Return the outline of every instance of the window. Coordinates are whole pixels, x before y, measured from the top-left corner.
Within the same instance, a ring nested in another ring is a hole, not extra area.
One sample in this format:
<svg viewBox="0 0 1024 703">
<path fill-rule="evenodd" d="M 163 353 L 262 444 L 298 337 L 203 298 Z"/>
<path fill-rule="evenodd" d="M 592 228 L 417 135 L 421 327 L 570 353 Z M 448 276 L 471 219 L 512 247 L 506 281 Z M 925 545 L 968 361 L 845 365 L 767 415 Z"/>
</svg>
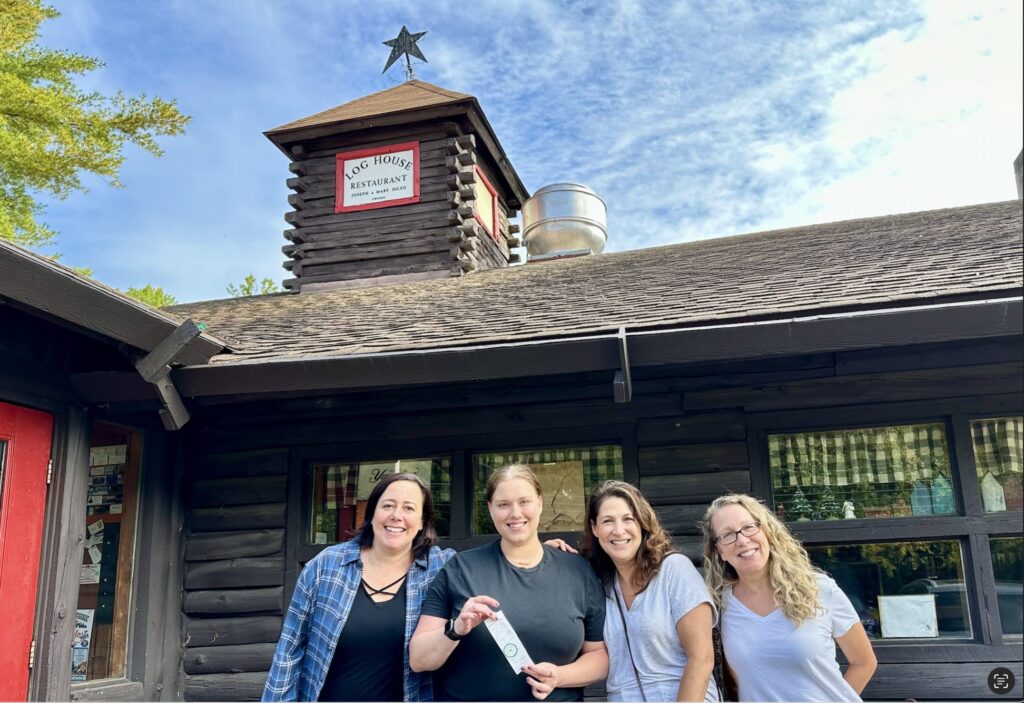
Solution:
<svg viewBox="0 0 1024 703">
<path fill-rule="evenodd" d="M 971 424 L 971 430 L 980 491 L 984 510 L 988 513 L 1022 509 L 1022 466 L 1024 462 L 1024 417 L 1012 417 L 974 420 Z"/>
<path fill-rule="evenodd" d="M 473 207 L 475 217 L 487 233 L 494 241 L 499 241 L 498 211 L 496 191 L 479 167 L 475 165 L 474 170 L 476 178 L 474 182 L 475 197 Z"/>
<path fill-rule="evenodd" d="M 121 677 L 125 675 L 131 602 L 135 525 L 141 445 L 140 434 L 114 425 L 96 423 L 93 428 L 90 449 L 86 526 L 72 649 L 71 682 Z"/>
<path fill-rule="evenodd" d="M 969 638 L 972 634 L 960 546 L 957 541 L 907 542 L 808 547 L 807 551 L 814 565 L 829 573 L 852 602 L 869 636 L 874 639 L 917 638 Z"/>
<path fill-rule="evenodd" d="M 768 435 L 768 452 L 776 514 L 784 520 L 792 521 L 942 515 L 954 514 L 956 510 L 945 427 L 939 423 L 931 423 L 787 434 Z"/>
<path fill-rule="evenodd" d="M 1024 598 L 1024 539 L 1018 536 L 989 539 L 999 614 L 1003 634 L 1019 639 L 1024 633 L 1024 608 L 1021 603 Z"/>
<path fill-rule="evenodd" d="M 539 449 L 477 454 L 472 458 L 474 507 L 473 512 L 473 532 L 477 535 L 495 534 L 495 530 L 490 518 L 486 501 L 486 482 L 493 470 L 513 463 L 528 464 L 536 473 L 542 485 L 544 496 L 544 506 L 540 522 L 540 532 L 569 531 L 574 532 L 582 530 L 588 496 L 593 487 L 605 480 L 622 478 L 622 452 L 619 446 L 606 445 L 593 447 L 557 449 Z"/>
<path fill-rule="evenodd" d="M 352 538 L 364 521 L 367 499 L 376 483 L 390 473 L 407 472 L 416 474 L 430 487 L 435 505 L 435 521 L 439 536 L 448 536 L 450 532 L 451 504 L 451 463 L 449 457 L 428 457 L 422 458 L 342 463 L 315 463 L 313 469 L 311 504 L 311 521 L 307 538 L 310 544 L 323 545 L 345 541 Z"/>
</svg>

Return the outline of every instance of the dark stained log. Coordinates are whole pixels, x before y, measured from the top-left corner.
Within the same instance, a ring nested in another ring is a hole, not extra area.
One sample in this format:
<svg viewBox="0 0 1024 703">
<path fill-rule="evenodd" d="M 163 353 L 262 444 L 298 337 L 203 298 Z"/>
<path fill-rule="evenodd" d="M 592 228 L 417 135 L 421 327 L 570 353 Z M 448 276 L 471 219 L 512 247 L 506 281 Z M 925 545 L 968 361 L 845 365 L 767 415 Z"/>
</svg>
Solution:
<svg viewBox="0 0 1024 703">
<path fill-rule="evenodd" d="M 836 374 L 842 376 L 891 371 L 912 370 L 970 365 L 995 364 L 1018 361 L 1022 358 L 1019 340 L 1010 338 L 973 340 L 941 344 L 918 345 L 909 347 L 889 348 L 836 353 Z"/>
<path fill-rule="evenodd" d="M 512 223 L 508 225 L 508 230 L 507 230 L 510 235 L 518 234 L 520 231 L 520 225 Z"/>
<path fill-rule="evenodd" d="M 296 174 L 300 176 L 306 175 L 306 171 L 304 163 L 300 162 L 293 162 L 289 164 L 289 171 Z"/>
<path fill-rule="evenodd" d="M 693 504 L 663 505 L 655 508 L 664 529 L 675 535 L 681 535 L 694 536 L 700 534 L 697 524 L 702 518 L 707 507 L 707 503 Z"/>
<path fill-rule="evenodd" d="M 710 501 L 723 494 L 733 492 L 750 492 L 750 475 L 748 471 L 731 471 L 707 473 L 640 477 L 640 487 L 653 505 L 668 505 L 680 503 L 693 504 Z"/>
<path fill-rule="evenodd" d="M 233 478 L 197 481 L 190 488 L 190 506 L 195 507 L 211 507 L 216 506 L 279 502 L 286 497 L 286 475 L 274 476 Z"/>
<path fill-rule="evenodd" d="M 219 646 L 261 643 L 276 643 L 280 635 L 283 620 L 282 616 L 251 616 L 245 617 L 211 618 L 187 618 L 185 632 L 186 636 L 185 647 Z"/>
<path fill-rule="evenodd" d="M 640 419 L 637 424 L 637 441 L 639 445 L 680 444 L 713 442 L 733 440 L 744 440 L 746 436 L 745 416 L 740 412 L 729 411 L 716 413 L 698 413 L 668 418 Z"/>
<path fill-rule="evenodd" d="M 306 253 L 322 249 L 331 250 L 353 246 L 397 242 L 434 235 L 448 235 L 461 221 L 456 212 L 440 219 L 433 216 L 419 216 L 411 218 L 401 218 L 399 226 L 392 223 L 382 223 L 380 227 L 364 227 L 356 228 L 346 227 L 343 232 L 336 229 L 331 231 L 308 234 L 304 241 L 294 248 L 298 258 L 304 258 Z"/>
<path fill-rule="evenodd" d="M 418 125 L 384 130 L 380 129 L 358 133 L 325 136 L 309 142 L 309 158 L 332 157 L 339 152 L 383 146 L 410 141 L 419 141 L 421 152 L 446 148 L 451 133 L 432 125 Z"/>
<path fill-rule="evenodd" d="M 287 203 L 297 210 L 300 210 L 304 208 L 306 201 L 302 194 L 291 194 L 287 196 Z"/>
<path fill-rule="evenodd" d="M 285 529 L 265 530 L 258 531 L 217 532 L 189 535 L 186 546 L 186 561 L 217 560 L 231 558 L 268 556 L 282 552 L 284 548 Z"/>
<path fill-rule="evenodd" d="M 236 506 L 222 506 L 211 508 L 195 508 L 189 512 L 189 528 L 194 532 L 206 532 L 263 529 L 284 527 L 286 516 L 286 502 Z"/>
<path fill-rule="evenodd" d="M 303 284 L 320 281 L 348 280 L 393 275 L 440 270 L 447 268 L 451 261 L 446 247 L 441 253 L 413 255 L 344 264 L 302 265 Z"/>
<path fill-rule="evenodd" d="M 128 681 L 121 679 L 114 679 L 107 683 L 92 682 L 84 683 L 72 683 L 69 695 L 69 701 L 138 701 L 145 700 L 143 683 L 138 681 Z"/>
<path fill-rule="evenodd" d="M 330 263 L 356 262 L 390 258 L 397 256 L 431 253 L 447 250 L 448 246 L 447 238 L 442 236 L 429 236 L 422 238 L 410 239 L 403 241 L 369 245 L 355 246 L 326 250 L 317 250 L 308 252 L 300 260 L 301 267 Z"/>
<path fill-rule="evenodd" d="M 263 451 L 242 452 L 229 454 L 203 455 L 198 458 L 196 475 L 206 479 L 261 476 L 286 474 L 288 469 L 288 452 L 284 449 L 273 451 Z"/>
<path fill-rule="evenodd" d="M 219 450 L 238 445 L 252 446 L 256 442 L 297 445 L 318 443 L 328 436 L 335 442 L 357 441 L 379 441 L 387 439 L 408 439 L 493 433 L 497 428 L 524 433 L 539 429 L 585 427 L 633 422 L 636 417 L 652 417 L 660 415 L 677 415 L 679 410 L 678 395 L 673 393 L 636 397 L 628 404 L 615 404 L 606 389 L 607 398 L 594 398 L 575 401 L 533 403 L 494 408 L 494 412 L 481 413 L 476 407 L 452 411 L 354 418 L 327 417 L 315 423 L 300 419 L 262 423 L 253 429 L 241 418 L 236 419 L 237 424 L 212 426 L 205 431 L 203 439 Z"/>
<path fill-rule="evenodd" d="M 260 701 L 267 677 L 267 671 L 232 674 L 219 674 L 184 676 L 184 701 Z"/>
<path fill-rule="evenodd" d="M 185 590 L 198 590 L 216 588 L 225 588 L 275 586 L 283 584 L 284 561 L 282 557 L 258 557 L 254 558 L 239 558 L 215 561 L 192 562 L 186 567 Z"/>
<path fill-rule="evenodd" d="M 978 662 L 950 664 L 942 663 L 880 664 L 862 694 L 864 700 L 905 699 L 910 691 L 917 699 L 926 700 L 942 699 L 991 700 L 996 698 L 988 686 L 988 675 L 996 666 L 1008 668 L 1015 676 L 1015 686 L 1011 699 L 1020 699 L 1023 664 L 1018 660 L 1003 662 Z"/>
<path fill-rule="evenodd" d="M 219 647 L 208 647 L 186 648 L 183 663 L 185 674 L 196 674 L 233 673 L 268 671 L 272 660 L 275 644 L 271 643 L 258 643 L 243 645 L 231 645 Z"/>
<path fill-rule="evenodd" d="M 191 614 L 217 615 L 241 613 L 266 612 L 283 613 L 284 590 L 282 586 L 263 588 L 252 588 L 232 590 L 203 590 L 190 592 L 185 595 L 183 607 L 184 612 Z"/>
<path fill-rule="evenodd" d="M 684 473 L 689 474 L 710 472 L 744 471 L 749 469 L 747 443 L 743 441 L 735 442 L 654 447 L 647 447 L 639 449 L 639 474 L 644 476 Z"/>
<path fill-rule="evenodd" d="M 941 369 L 930 369 L 844 377 L 788 383 L 766 384 L 754 387 L 721 389 L 689 392 L 684 395 L 684 407 L 688 410 L 707 409 L 721 407 L 744 407 L 748 412 L 787 409 L 821 407 L 835 405 L 920 400 L 936 398 L 1023 392 L 1020 363 Z"/>
</svg>

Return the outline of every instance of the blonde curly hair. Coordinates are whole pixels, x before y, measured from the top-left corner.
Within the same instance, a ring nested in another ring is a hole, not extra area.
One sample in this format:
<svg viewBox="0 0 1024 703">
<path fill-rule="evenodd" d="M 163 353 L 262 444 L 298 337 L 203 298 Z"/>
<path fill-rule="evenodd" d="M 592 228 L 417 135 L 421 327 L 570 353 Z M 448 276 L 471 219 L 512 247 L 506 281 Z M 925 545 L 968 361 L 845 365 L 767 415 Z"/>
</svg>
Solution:
<svg viewBox="0 0 1024 703">
<path fill-rule="evenodd" d="M 733 584 L 739 579 L 735 569 L 722 558 L 718 551 L 711 521 L 717 511 L 729 505 L 738 505 L 746 509 L 759 524 L 769 546 L 769 578 L 776 602 L 787 618 L 798 626 L 821 611 L 818 601 L 819 593 L 816 577 L 821 572 L 812 566 L 806 551 L 783 523 L 757 499 L 745 494 L 728 494 L 715 499 L 706 510 L 701 525 L 703 537 L 703 559 L 705 580 L 714 601 L 720 612 L 724 609 L 723 594 L 726 586 Z"/>
</svg>

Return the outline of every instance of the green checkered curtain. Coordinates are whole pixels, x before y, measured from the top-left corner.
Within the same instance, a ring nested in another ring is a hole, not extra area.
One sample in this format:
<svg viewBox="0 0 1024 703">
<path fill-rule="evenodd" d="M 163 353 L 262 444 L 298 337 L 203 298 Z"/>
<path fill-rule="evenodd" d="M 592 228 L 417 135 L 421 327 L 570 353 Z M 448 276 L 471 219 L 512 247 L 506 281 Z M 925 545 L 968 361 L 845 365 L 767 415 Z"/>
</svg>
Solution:
<svg viewBox="0 0 1024 703">
<path fill-rule="evenodd" d="M 979 476 L 989 471 L 996 478 L 1012 474 L 1021 474 L 1024 463 L 1024 418 L 1020 417 L 990 419 L 972 421 L 972 433 L 976 462 Z"/>
<path fill-rule="evenodd" d="M 945 429 L 940 423 L 842 430 L 768 436 L 769 458 L 774 486 L 836 486 L 928 480 L 938 475 L 948 475 L 949 460 Z"/>
<path fill-rule="evenodd" d="M 598 446 L 579 448 L 543 450 L 529 450 L 507 453 L 482 455 L 481 468 L 485 470 L 482 478 L 485 482 L 487 476 L 495 469 L 514 463 L 533 465 L 548 463 L 579 461 L 583 464 L 584 476 L 584 484 L 588 490 L 602 481 L 621 477 L 622 458 L 620 446 Z"/>
</svg>

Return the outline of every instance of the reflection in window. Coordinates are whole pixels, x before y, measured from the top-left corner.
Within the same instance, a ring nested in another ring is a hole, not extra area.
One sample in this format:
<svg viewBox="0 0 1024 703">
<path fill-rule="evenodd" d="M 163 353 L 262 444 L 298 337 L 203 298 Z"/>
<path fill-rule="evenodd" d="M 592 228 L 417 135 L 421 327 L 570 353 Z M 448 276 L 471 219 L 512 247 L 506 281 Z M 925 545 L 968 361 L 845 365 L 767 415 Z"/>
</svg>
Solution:
<svg viewBox="0 0 1024 703">
<path fill-rule="evenodd" d="M 977 473 L 985 512 L 998 512 L 1022 509 L 1022 466 L 1024 462 L 1024 418 L 1019 417 L 973 420 L 971 426 Z"/>
<path fill-rule="evenodd" d="M 972 634 L 960 546 L 957 541 L 943 541 L 808 547 L 807 551 L 813 564 L 830 575 L 851 600 L 870 638 L 969 638 Z"/>
<path fill-rule="evenodd" d="M 423 458 L 348 463 L 314 464 L 313 471 L 310 529 L 307 538 L 311 544 L 333 544 L 351 539 L 364 521 L 367 501 L 375 484 L 389 474 L 403 472 L 415 473 L 430 487 L 435 507 L 435 523 L 439 536 L 450 535 L 451 495 L 451 481 L 450 460 L 447 456 Z"/>
<path fill-rule="evenodd" d="M 999 612 L 1003 634 L 1020 638 L 1024 632 L 1024 574 L 1024 538 L 1017 536 L 990 539 L 990 546 Z"/>
<path fill-rule="evenodd" d="M 141 443 L 138 433 L 116 426 L 98 423 L 93 428 L 90 449 L 85 538 L 79 580 L 79 588 L 72 647 L 71 682 L 124 677 L 131 606 L 131 589 L 134 549 L 134 528 Z"/>
<path fill-rule="evenodd" d="M 526 450 L 473 455 L 474 501 L 474 534 L 483 535 L 496 533 L 486 503 L 486 482 L 493 470 L 512 464 L 526 464 L 532 468 L 540 480 L 544 495 L 544 504 L 539 527 L 540 532 L 577 531 L 582 529 L 588 496 L 593 487 L 607 479 L 622 479 L 622 454 L 620 446 L 599 446 L 579 448 Z"/>
<path fill-rule="evenodd" d="M 940 423 L 773 435 L 767 437 L 775 508 L 779 518 L 790 521 L 941 515 L 953 514 L 955 509 L 946 431 Z"/>
</svg>

